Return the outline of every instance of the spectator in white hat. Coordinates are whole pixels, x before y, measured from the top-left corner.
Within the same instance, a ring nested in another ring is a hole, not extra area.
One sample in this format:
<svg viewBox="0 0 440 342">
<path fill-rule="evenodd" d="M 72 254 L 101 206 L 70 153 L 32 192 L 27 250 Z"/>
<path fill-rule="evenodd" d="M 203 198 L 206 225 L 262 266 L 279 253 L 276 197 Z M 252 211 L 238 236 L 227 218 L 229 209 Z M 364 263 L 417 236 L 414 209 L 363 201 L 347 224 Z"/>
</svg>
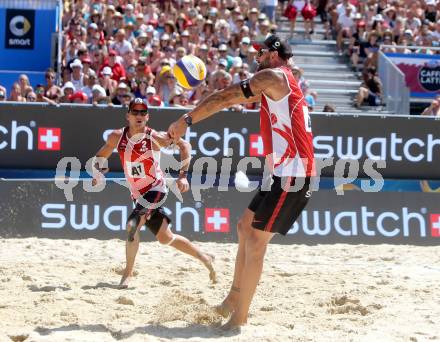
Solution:
<svg viewBox="0 0 440 342">
<path fill-rule="evenodd" d="M 124 102 L 124 96 L 129 93 L 128 88 L 128 87 L 125 83 L 121 82 L 120 82 L 117 87 L 115 96 L 113 97 L 111 102 L 115 105 L 122 105 Z"/>
<path fill-rule="evenodd" d="M 70 62 L 70 67 L 72 71 L 72 73 L 70 77 L 70 80 L 75 88 L 76 92 L 77 91 L 81 90 L 84 86 L 84 80 L 83 67 L 82 63 L 79 59 L 75 59 L 71 64 Z"/>
<path fill-rule="evenodd" d="M 70 96 L 75 92 L 75 88 L 72 82 L 71 83 L 70 81 L 65 83 L 62 89 L 63 95 L 60 99 L 59 103 L 70 103 L 70 101 L 69 96 Z"/>
<path fill-rule="evenodd" d="M 106 66 L 102 70 L 99 75 L 99 84 L 105 89 L 107 96 L 110 96 L 110 94 L 113 94 L 117 87 L 117 82 L 113 79 L 112 78 L 112 71 L 110 67 Z"/>
<path fill-rule="evenodd" d="M 136 20 L 136 18 L 134 15 L 134 7 L 131 3 L 127 4 L 125 8 L 124 21 L 125 24 L 133 23 L 134 24 Z"/>
<path fill-rule="evenodd" d="M 440 17 L 436 8 L 436 7 L 438 0 L 425 0 L 426 7 L 425 12 L 425 19 L 431 22 L 431 23 L 435 23 L 437 19 L 440 19 Z"/>
<path fill-rule="evenodd" d="M 108 98 L 106 94 L 106 92 L 104 88 L 98 84 L 95 84 L 92 88 L 92 94 L 91 101 L 93 105 L 104 104 L 108 104 Z"/>
<path fill-rule="evenodd" d="M 250 46 L 251 42 L 249 37 L 246 36 L 241 39 L 241 41 L 239 47 L 237 51 L 237 55 L 242 59 L 246 59 L 248 54 L 248 50 Z"/>
</svg>

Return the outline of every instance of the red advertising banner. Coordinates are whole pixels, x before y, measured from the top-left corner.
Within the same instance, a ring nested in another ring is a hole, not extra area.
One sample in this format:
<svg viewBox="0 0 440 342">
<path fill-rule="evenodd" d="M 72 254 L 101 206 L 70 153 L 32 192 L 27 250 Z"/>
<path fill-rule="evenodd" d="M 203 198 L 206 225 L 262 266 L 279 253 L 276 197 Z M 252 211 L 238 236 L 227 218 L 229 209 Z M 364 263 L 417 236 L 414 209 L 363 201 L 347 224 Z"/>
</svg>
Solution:
<svg viewBox="0 0 440 342">
<path fill-rule="evenodd" d="M 406 83 L 410 90 L 410 97 L 427 98 L 433 98 L 440 94 L 440 55 L 418 54 L 386 53 L 386 56 L 394 62 L 405 75 Z"/>
</svg>

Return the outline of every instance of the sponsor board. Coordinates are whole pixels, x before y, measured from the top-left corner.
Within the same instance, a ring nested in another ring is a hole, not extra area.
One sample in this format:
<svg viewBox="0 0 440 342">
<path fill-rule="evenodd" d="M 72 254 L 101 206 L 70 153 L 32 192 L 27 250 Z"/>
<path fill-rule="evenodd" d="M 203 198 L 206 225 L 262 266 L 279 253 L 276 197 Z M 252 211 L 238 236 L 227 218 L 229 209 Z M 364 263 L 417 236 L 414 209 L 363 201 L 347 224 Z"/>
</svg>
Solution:
<svg viewBox="0 0 440 342">
<path fill-rule="evenodd" d="M 293 244 L 341 243 L 366 244 L 376 244 L 380 243 L 426 245 L 440 245 L 440 207 L 438 203 L 438 195 L 431 193 L 411 193 L 391 192 L 365 193 L 358 191 L 347 191 L 344 196 L 338 196 L 334 191 L 325 190 L 314 193 L 305 209 L 286 236 L 275 235 L 274 243 Z M 132 210 L 132 204 L 127 190 L 119 184 L 110 182 L 103 192 L 87 193 L 80 187 L 74 188 L 74 201 L 66 201 L 63 192 L 50 182 L 3 182 L 0 185 L 1 194 L 0 205 L 4 214 L 0 219 L 0 237 L 38 237 L 75 239 L 88 238 L 106 239 L 117 238 L 126 239 L 125 223 Z M 232 188 L 225 191 L 213 188 L 202 191 L 202 198 L 196 202 L 189 193 L 184 194 L 182 202 L 178 201 L 174 195 L 170 194 L 164 204 L 165 212 L 172 218 L 172 230 L 189 238 L 201 241 L 232 242 L 237 240 L 236 225 L 240 216 L 247 207 L 255 192 L 241 193 Z M 142 240 L 154 240 L 153 235 L 147 231 L 142 233 Z"/>
<path fill-rule="evenodd" d="M 433 98 L 437 96 L 440 89 L 440 57 L 437 55 L 432 55 L 420 53 L 414 54 L 392 53 L 386 53 L 385 55 L 392 60 L 405 75 L 406 84 L 409 88 L 411 93 L 409 94 L 413 97 L 426 98 Z"/>
<path fill-rule="evenodd" d="M 356 163 L 358 170 L 356 177 L 373 178 L 373 173 L 379 173 L 385 178 L 426 179 L 440 179 L 440 121 L 433 118 L 364 116 L 311 114 L 314 136 L 314 148 L 318 166 L 322 166 L 321 175 L 325 177 L 341 176 L 348 164 Z M 62 157 L 78 157 L 83 170 L 87 160 L 96 153 L 112 130 L 125 125 L 124 115 L 125 109 L 119 108 L 23 106 L 0 105 L 0 168 L 55 169 Z M 196 172 L 221 173 L 243 170 L 252 175 L 261 175 L 264 168 L 264 159 L 262 155 L 262 142 L 259 133 L 259 116 L 258 112 L 238 113 L 225 111 L 188 129 L 184 138 L 191 143 L 193 159 L 190 167 L 196 167 Z M 183 114 L 183 110 L 169 109 L 151 109 L 150 126 L 158 130 L 166 130 L 171 122 Z M 176 150 L 163 150 L 161 164 L 163 169 L 174 164 L 173 159 L 178 158 Z M 122 171 L 116 152 L 109 160 L 109 166 L 112 171 Z M 385 163 L 386 167 L 379 167 L 380 162 Z M 41 133 L 42 128 L 52 128 Z"/>
<path fill-rule="evenodd" d="M 5 49 L 27 49 L 34 50 L 35 23 L 35 10 L 13 9 L 6 9 L 5 34 Z"/>
</svg>

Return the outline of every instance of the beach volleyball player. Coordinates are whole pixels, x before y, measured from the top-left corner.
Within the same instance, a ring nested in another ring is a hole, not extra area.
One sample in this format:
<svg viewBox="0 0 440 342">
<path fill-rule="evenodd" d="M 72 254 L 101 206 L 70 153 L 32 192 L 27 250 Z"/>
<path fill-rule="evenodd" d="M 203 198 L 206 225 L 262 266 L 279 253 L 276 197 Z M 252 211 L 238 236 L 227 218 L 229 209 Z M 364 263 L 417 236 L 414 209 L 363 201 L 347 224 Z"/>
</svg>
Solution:
<svg viewBox="0 0 440 342">
<path fill-rule="evenodd" d="M 109 136 L 106 143 L 96 154 L 96 162 L 93 163 L 94 175 L 93 183 L 97 185 L 104 172 L 100 167 L 102 163 L 102 158 L 108 159 L 117 148 L 135 207 L 128 219 L 126 228 L 128 235 L 126 243 L 126 267 L 120 283 L 120 288 L 126 288 L 133 271 L 136 256 L 139 246 L 139 230 L 145 224 L 161 244 L 168 245 L 194 257 L 202 262 L 208 270 L 211 281 L 215 283 L 215 273 L 212 263 L 213 259 L 212 255 L 203 252 L 186 238 L 172 233 L 169 227 L 170 219 L 165 213 L 161 206 L 167 192 L 164 176 L 159 166 L 160 148 L 168 146 L 173 143 L 166 132 L 157 131 L 147 126 L 149 117 L 147 104 L 142 98 L 136 98 L 130 102 L 126 116 L 128 126 L 112 132 Z M 180 192 L 188 191 L 189 185 L 186 176 L 189 165 L 191 146 L 182 139 L 178 139 L 174 141 L 180 150 L 182 164 L 176 184 Z"/>
<path fill-rule="evenodd" d="M 237 228 L 239 241 L 233 281 L 229 293 L 220 305 L 216 307 L 217 312 L 226 318 L 230 316 L 229 320 L 221 327 L 225 330 L 235 329 L 247 322 L 249 308 L 261 275 L 266 248 L 275 233 L 286 235 L 312 195 L 309 189 L 310 178 L 315 172 L 313 152 L 311 123 L 306 102 L 302 93 L 292 74 L 289 59 L 293 56 L 290 46 L 275 35 L 271 35 L 262 43 L 253 45 L 258 49 L 257 61 L 260 69 L 253 77 L 210 95 L 192 110 L 170 125 L 168 132 L 171 137 L 177 141 L 185 132 L 187 127 L 207 118 L 225 108 L 238 104 L 261 101 L 260 123 L 266 160 L 272 171 L 271 179 L 272 185 L 267 189 L 261 187 L 240 219 Z"/>
</svg>

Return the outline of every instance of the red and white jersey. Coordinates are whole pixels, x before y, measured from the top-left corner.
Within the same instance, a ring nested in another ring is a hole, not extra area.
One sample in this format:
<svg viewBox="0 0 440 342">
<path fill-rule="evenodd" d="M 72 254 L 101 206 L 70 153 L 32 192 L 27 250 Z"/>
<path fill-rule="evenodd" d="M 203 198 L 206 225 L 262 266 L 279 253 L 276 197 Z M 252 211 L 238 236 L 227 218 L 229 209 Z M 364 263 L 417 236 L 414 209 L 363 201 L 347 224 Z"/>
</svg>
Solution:
<svg viewBox="0 0 440 342">
<path fill-rule="evenodd" d="M 144 133 L 130 139 L 128 136 L 128 127 L 122 128 L 122 134 L 118 144 L 117 149 L 133 199 L 136 199 L 148 191 L 152 190 L 162 192 L 167 192 L 164 179 L 163 173 L 159 166 L 160 160 L 160 151 L 153 150 L 152 146 L 153 144 L 152 137 L 154 130 L 146 126 Z"/>
<path fill-rule="evenodd" d="M 301 90 L 288 67 L 277 68 L 283 72 L 291 92 L 276 102 L 263 93 L 262 95 L 260 115 L 260 133 L 263 139 L 264 153 L 269 159 L 274 176 L 280 176 L 309 177 L 315 175 L 315 171 L 313 145 L 313 137 L 310 118 L 306 101 Z"/>
</svg>

